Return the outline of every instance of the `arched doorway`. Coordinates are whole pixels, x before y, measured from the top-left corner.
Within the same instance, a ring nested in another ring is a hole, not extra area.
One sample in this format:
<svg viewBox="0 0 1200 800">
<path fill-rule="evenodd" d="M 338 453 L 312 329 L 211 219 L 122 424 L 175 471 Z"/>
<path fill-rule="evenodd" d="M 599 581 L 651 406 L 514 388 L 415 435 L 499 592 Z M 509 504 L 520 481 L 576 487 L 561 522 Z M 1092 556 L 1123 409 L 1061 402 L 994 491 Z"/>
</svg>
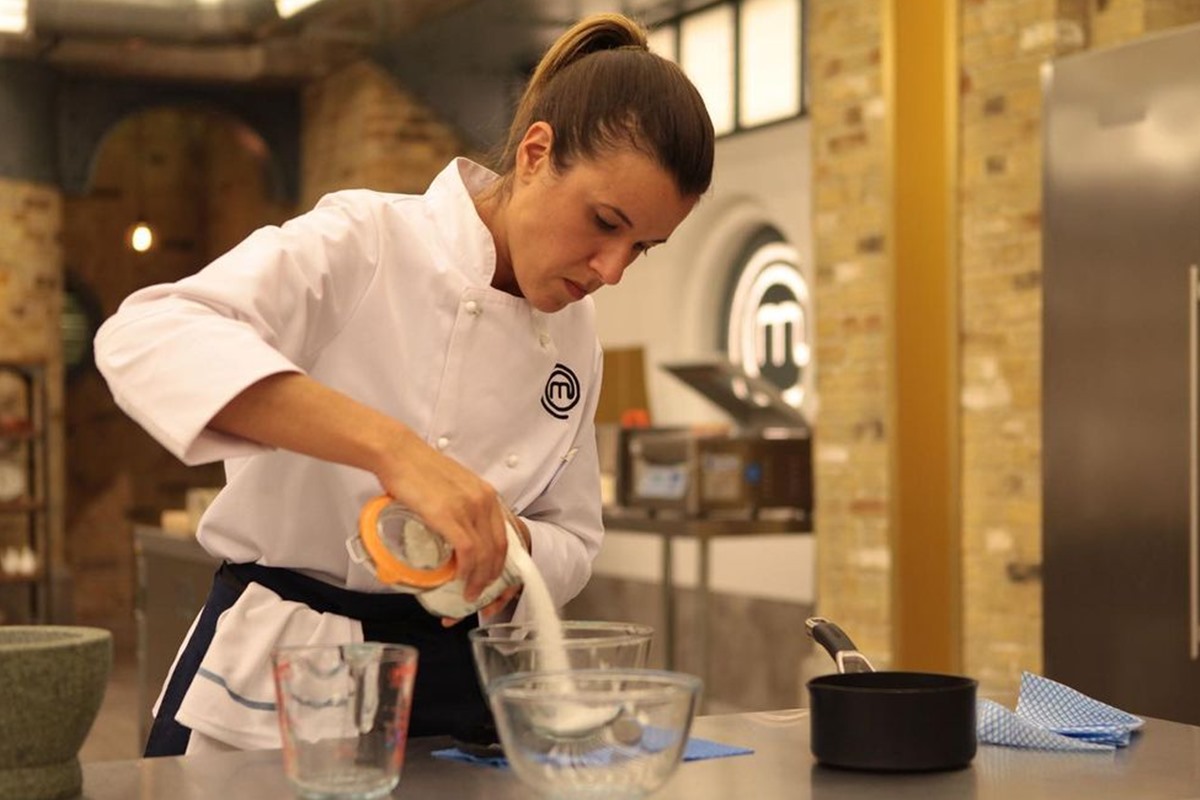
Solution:
<svg viewBox="0 0 1200 800">
<path fill-rule="evenodd" d="M 82 194 L 65 198 L 63 252 L 70 286 L 87 295 L 100 318 L 110 316 L 125 297 L 143 286 L 180 279 L 197 271 L 261 225 L 280 223 L 295 213 L 291 202 L 279 199 L 269 148 L 255 131 L 227 113 L 195 107 L 159 106 L 127 115 L 110 128 L 92 153 L 89 184 Z M 68 563 L 73 575 L 74 621 L 112 629 L 119 654 L 132 654 L 135 640 L 133 614 L 135 581 L 132 533 L 134 523 L 157 524 L 162 509 L 182 508 L 188 487 L 221 485 L 224 475 L 220 464 L 186 468 L 117 408 L 101 376 L 86 364 L 72 370 L 65 401 L 67 511 L 65 520 Z M 129 226 L 141 215 L 156 229 L 155 246 L 144 254 L 131 250 L 126 239 Z"/>
</svg>

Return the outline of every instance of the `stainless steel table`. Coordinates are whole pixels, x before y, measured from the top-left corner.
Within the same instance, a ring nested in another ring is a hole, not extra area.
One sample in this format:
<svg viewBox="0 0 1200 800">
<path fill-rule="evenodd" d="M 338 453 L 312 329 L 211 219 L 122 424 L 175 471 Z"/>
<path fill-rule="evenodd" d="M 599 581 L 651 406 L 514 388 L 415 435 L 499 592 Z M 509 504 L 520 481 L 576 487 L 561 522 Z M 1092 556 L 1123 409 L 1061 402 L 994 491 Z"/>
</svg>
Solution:
<svg viewBox="0 0 1200 800">
<path fill-rule="evenodd" d="M 699 676 L 707 682 L 709 671 L 709 639 L 708 635 L 710 588 L 710 541 L 719 537 L 783 534 L 811 534 L 811 523 L 803 519 L 738 519 L 681 517 L 664 514 L 649 516 L 641 513 L 609 508 L 604 511 L 604 525 L 607 530 L 654 534 L 662 539 L 661 593 L 664 622 L 663 641 L 665 668 L 676 669 L 675 652 L 677 629 L 673 579 L 673 541 L 677 538 L 690 538 L 698 542 L 697 618 L 699 622 L 693 636 Z"/>
<path fill-rule="evenodd" d="M 135 600 L 135 618 L 137 627 L 138 709 L 139 742 L 145 742 L 152 722 L 151 710 L 181 644 L 207 597 L 220 560 L 207 553 L 192 535 L 171 535 L 156 527 L 134 525 L 134 540 L 137 580 L 137 592 Z"/>
<path fill-rule="evenodd" d="M 763 800 L 801 800 L 805 798 L 872 800 L 955 800 L 991 798 L 998 800 L 1144 800 L 1200 798 L 1200 728 L 1151 719 L 1129 747 L 1114 753 L 1061 754 L 982 746 L 972 766 L 955 772 L 924 774 L 877 774 L 848 772 L 815 766 L 809 751 L 809 724 L 806 710 L 703 717 L 696 720 L 694 735 L 756 749 L 753 755 L 685 763 L 653 800 L 729 800 L 736 797 Z M 278 751 L 258 751 L 206 757 L 187 757 L 84 764 L 84 800 L 262 800 L 291 797 Z M 402 778 L 392 797 L 408 800 L 527 800 L 531 793 L 511 771 L 434 759 L 429 752 L 447 744 L 443 739 L 411 741 Z"/>
</svg>

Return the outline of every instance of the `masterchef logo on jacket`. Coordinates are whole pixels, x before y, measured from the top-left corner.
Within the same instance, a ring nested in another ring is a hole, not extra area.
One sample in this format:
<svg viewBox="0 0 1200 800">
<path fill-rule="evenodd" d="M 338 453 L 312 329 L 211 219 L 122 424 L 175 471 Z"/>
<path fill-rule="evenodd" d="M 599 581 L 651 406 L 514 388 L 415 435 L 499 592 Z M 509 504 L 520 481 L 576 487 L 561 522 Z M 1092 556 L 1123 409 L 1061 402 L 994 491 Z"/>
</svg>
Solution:
<svg viewBox="0 0 1200 800">
<path fill-rule="evenodd" d="M 553 417 L 564 420 L 568 418 L 570 410 L 577 405 L 581 397 L 580 385 L 579 380 L 574 371 L 564 364 L 556 363 L 548 378 L 543 390 L 541 402 L 543 408 Z"/>
</svg>

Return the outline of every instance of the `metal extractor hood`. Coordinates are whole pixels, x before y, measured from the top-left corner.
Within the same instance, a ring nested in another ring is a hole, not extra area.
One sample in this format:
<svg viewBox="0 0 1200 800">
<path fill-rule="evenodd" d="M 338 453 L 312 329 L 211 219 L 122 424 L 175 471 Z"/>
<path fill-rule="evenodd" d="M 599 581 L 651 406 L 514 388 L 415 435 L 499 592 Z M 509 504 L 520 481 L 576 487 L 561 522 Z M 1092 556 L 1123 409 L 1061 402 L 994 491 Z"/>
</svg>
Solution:
<svg viewBox="0 0 1200 800">
<path fill-rule="evenodd" d="M 809 428 L 803 412 L 787 403 L 777 386 L 762 378 L 748 375 L 740 368 L 722 359 L 709 359 L 682 363 L 661 364 L 660 368 L 682 381 L 729 414 L 743 430 L 763 430 L 769 428 Z"/>
<path fill-rule="evenodd" d="M 253 40 L 264 25 L 279 21 L 274 0 L 28 0 L 30 22 L 34 35 L 99 38 L 141 38 L 154 41 L 199 42 L 235 42 Z"/>
</svg>

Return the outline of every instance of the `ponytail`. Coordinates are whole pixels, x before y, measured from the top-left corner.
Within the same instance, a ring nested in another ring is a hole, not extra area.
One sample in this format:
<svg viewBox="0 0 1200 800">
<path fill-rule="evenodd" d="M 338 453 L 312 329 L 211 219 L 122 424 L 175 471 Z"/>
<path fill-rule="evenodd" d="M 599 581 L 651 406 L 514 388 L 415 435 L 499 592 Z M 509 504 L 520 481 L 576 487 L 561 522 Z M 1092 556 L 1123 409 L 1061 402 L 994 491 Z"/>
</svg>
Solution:
<svg viewBox="0 0 1200 800">
<path fill-rule="evenodd" d="M 714 137 L 711 121 L 698 91 L 676 65 L 650 52 L 644 28 L 621 14 L 606 13 L 587 17 L 568 29 L 547 51 L 535 69 L 515 113 L 500 164 L 500 171 L 509 176 L 515 166 L 517 148 L 531 124 L 543 120 L 554 131 L 553 164 L 561 172 L 580 158 L 592 158 L 610 150 L 629 146 L 645 154 L 671 173 L 682 195 L 701 195 L 711 183 Z"/>
</svg>

